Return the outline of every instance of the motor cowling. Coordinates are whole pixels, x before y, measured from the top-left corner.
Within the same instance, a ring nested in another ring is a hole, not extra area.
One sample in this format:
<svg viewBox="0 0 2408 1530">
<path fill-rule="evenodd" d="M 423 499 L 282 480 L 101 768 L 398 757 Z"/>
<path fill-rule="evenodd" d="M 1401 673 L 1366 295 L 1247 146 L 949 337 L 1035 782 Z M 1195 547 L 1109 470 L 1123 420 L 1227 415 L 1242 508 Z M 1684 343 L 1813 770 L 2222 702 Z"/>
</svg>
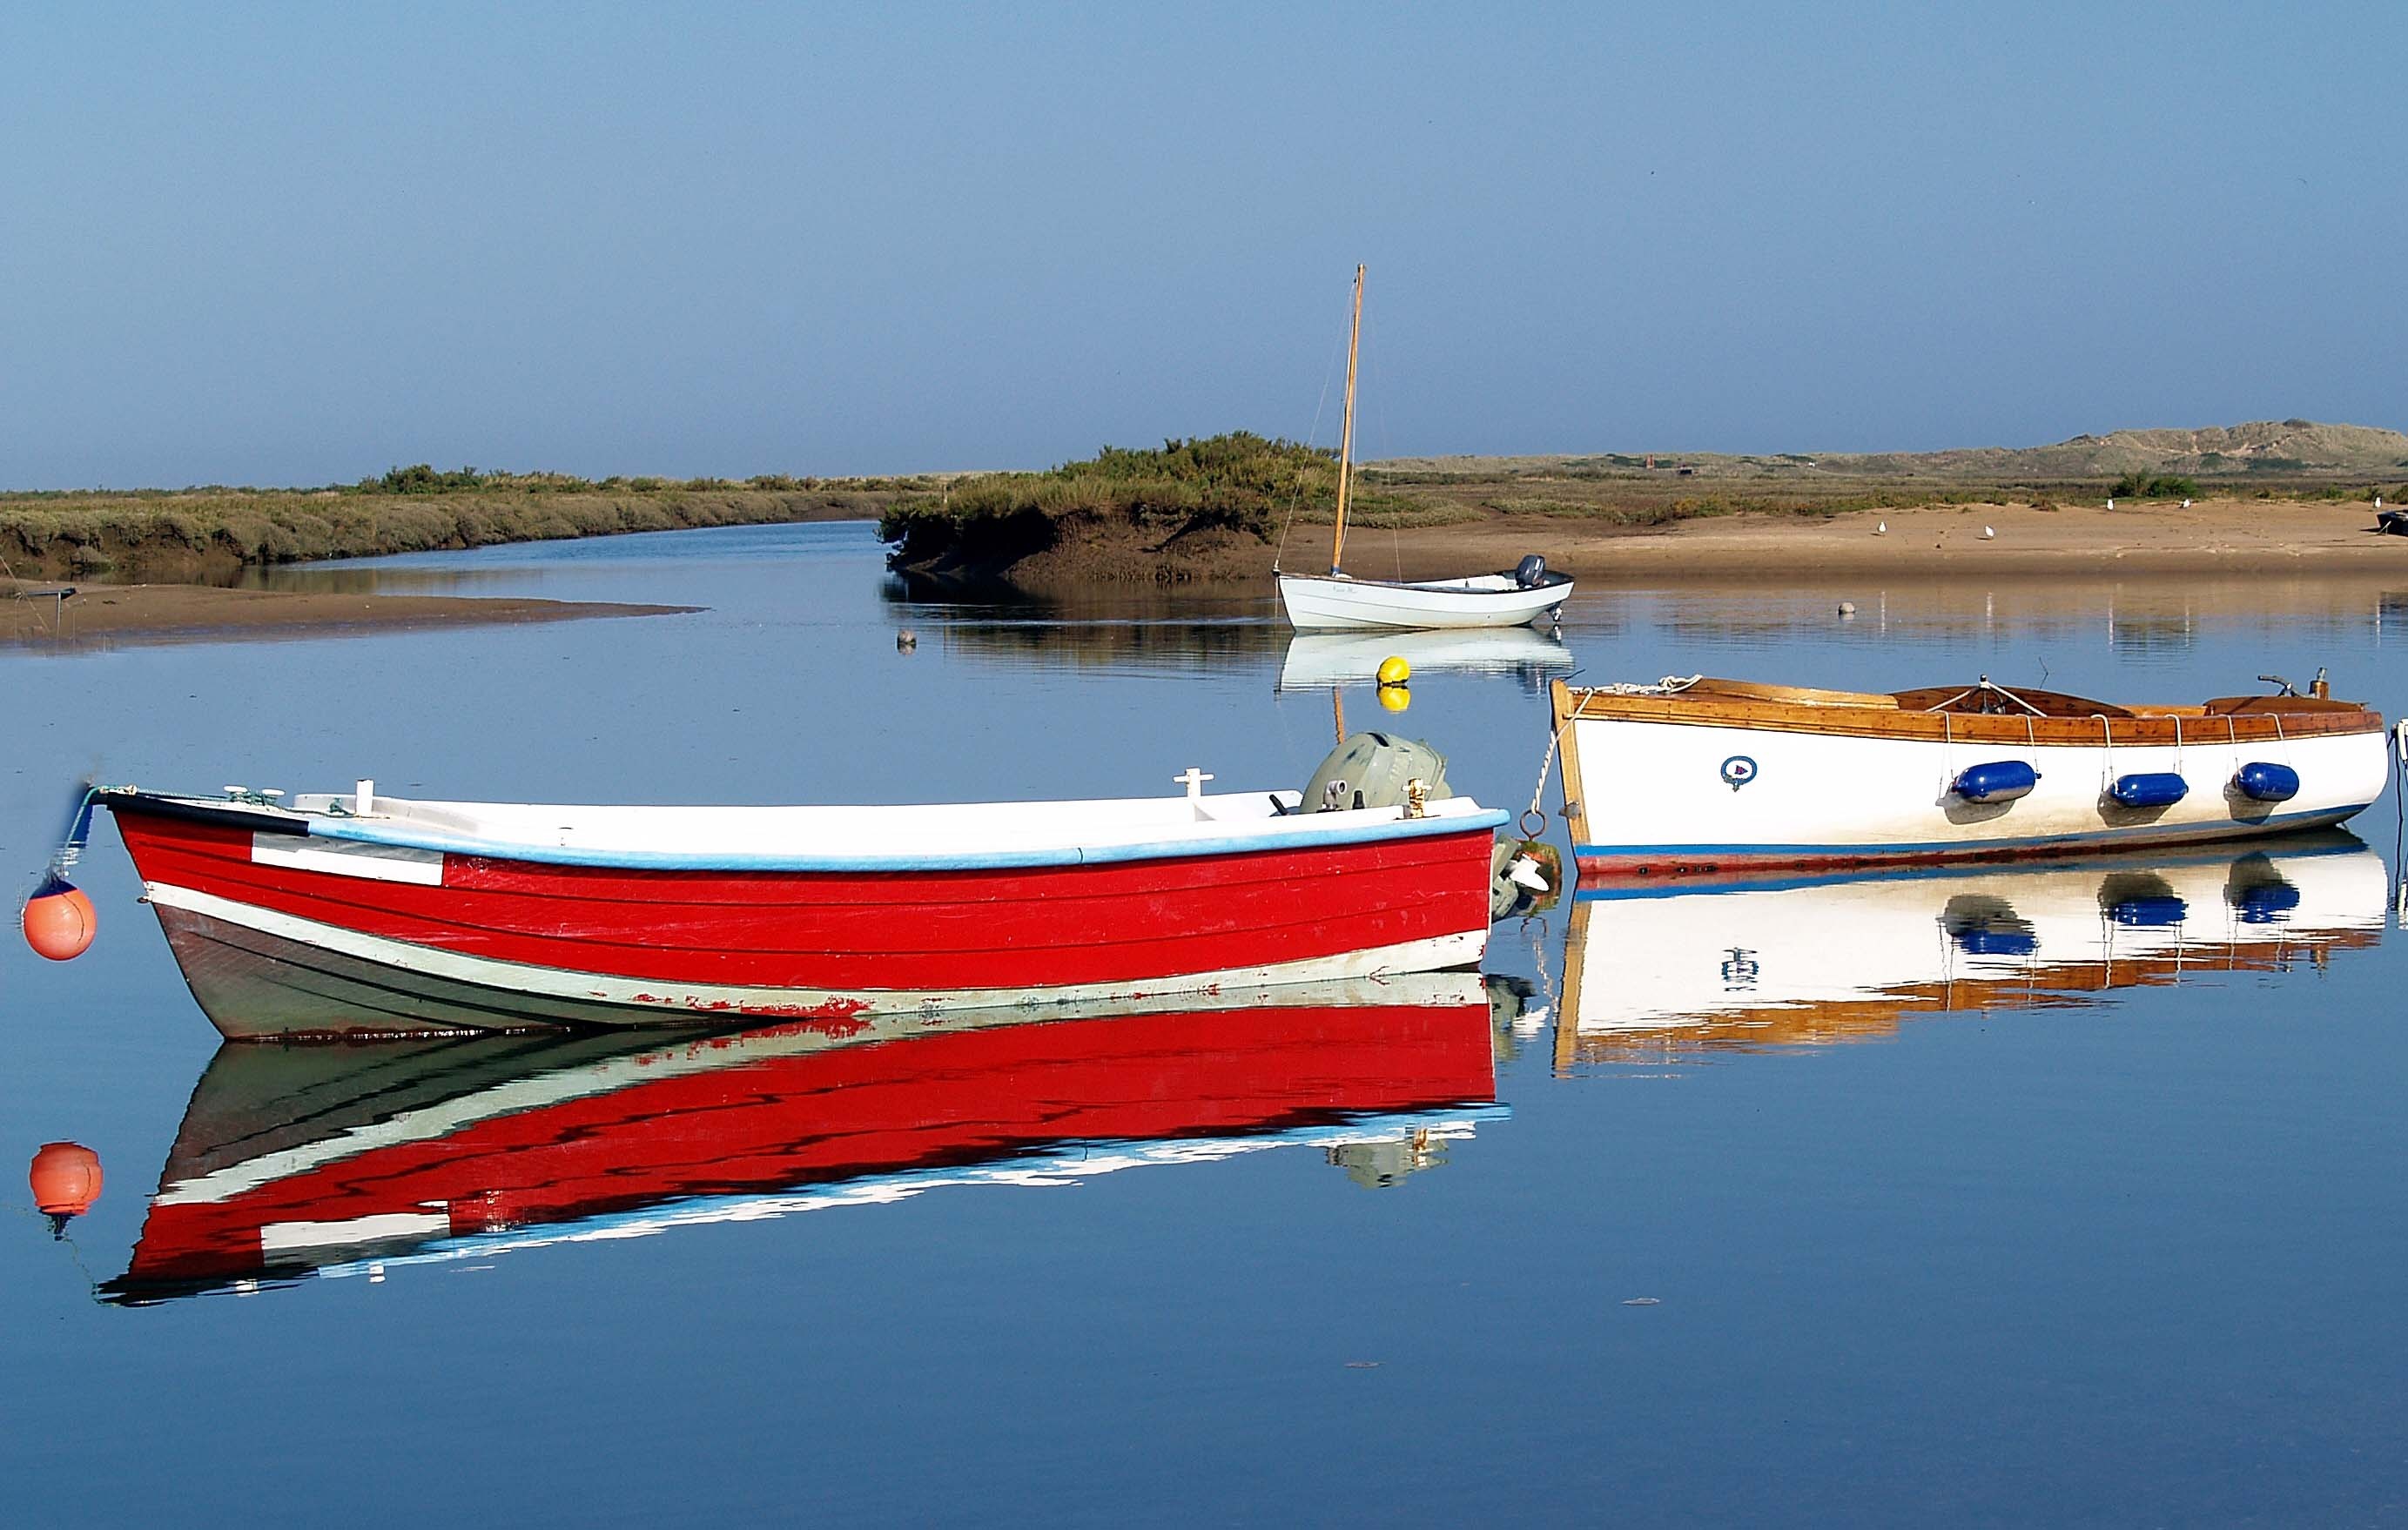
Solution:
<svg viewBox="0 0 2408 1530">
<path fill-rule="evenodd" d="M 1546 562 L 1541 554 L 1532 553 L 1523 557 L 1514 568 L 1514 579 L 1519 588 L 1533 589 L 1543 583 L 1547 576 Z"/>
<path fill-rule="evenodd" d="M 1303 791 L 1301 810 L 1308 812 L 1405 806 L 1410 781 L 1421 781 L 1426 800 L 1437 800 L 1453 795 L 1445 780 L 1446 758 L 1428 744 L 1382 732 L 1369 731 L 1349 736 L 1322 761 Z"/>
</svg>

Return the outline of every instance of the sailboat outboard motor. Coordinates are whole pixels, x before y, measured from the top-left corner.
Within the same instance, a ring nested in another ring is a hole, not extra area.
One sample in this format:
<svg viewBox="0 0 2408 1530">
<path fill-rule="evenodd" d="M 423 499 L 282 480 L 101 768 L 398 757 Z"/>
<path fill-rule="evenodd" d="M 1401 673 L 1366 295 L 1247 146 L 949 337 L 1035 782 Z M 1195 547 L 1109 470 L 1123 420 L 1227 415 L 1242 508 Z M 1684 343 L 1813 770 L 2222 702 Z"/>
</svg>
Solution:
<svg viewBox="0 0 2408 1530">
<path fill-rule="evenodd" d="M 1425 800 L 1443 799 L 1453 794 L 1445 780 L 1446 758 L 1426 743 L 1371 730 L 1348 736 L 1323 760 L 1304 790 L 1300 811 L 1309 812 L 1405 806 L 1409 781 L 1422 782 Z"/>
<path fill-rule="evenodd" d="M 1513 577 L 1518 587 L 1525 590 L 1537 588 L 1547 582 L 1547 569 L 1543 555 L 1533 553 L 1524 556 L 1516 565 Z"/>
</svg>

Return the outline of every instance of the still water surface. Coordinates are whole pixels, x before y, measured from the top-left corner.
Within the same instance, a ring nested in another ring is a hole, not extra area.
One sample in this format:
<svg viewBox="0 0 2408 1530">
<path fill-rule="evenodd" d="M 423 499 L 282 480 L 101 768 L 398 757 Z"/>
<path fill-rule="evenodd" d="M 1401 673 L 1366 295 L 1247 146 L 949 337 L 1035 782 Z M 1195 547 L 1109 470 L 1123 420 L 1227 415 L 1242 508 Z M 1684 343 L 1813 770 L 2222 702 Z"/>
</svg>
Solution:
<svg viewBox="0 0 2408 1530">
<path fill-rule="evenodd" d="M 64 968 L 0 949 L 0 1148 L 75 1139 L 100 1153 L 107 1189 L 56 1242 L 19 1188 L 0 1247 L 0 1476 L 26 1523 L 655 1523 L 767 1517 L 907 1523 L 1299 1522 L 2358 1523 L 2399 1516 L 2408 1494 L 2403 979 L 2389 799 L 2344 836 L 2231 854 L 1591 902 L 1495 933 L 1486 983 L 1433 1000 L 1023 1027 L 870 1048 L 573 1040 L 217 1052 L 106 829 L 82 877 L 105 921 L 94 952 Z M 407 795 L 638 801 L 910 800 L 1165 793 L 1190 764 L 1232 785 L 1300 785 L 1332 736 L 1328 685 L 1377 662 L 1341 642 L 1292 646 L 1267 596 L 947 604 L 886 580 L 866 526 L 692 532 L 278 572 L 282 582 L 698 605 L 696 615 L 508 628 L 0 655 L 0 866 L 38 865 L 76 779 L 322 789 L 367 775 Z M 2191 700 L 2331 665 L 2337 692 L 2401 713 L 2408 597 L 2371 585 L 2262 581 L 1589 590 L 1569 610 L 1560 651 L 1527 634 L 1493 651 L 1425 647 L 1404 729 L 1447 751 L 1455 789 L 1515 809 L 1529 800 L 1546 735 L 1544 680 L 1708 672 L 1872 690 L 1992 676 L 2121 698 Z M 275 1279 L 215 1257 L 266 1224 L 283 1243 Z M 195 1184 L 252 1197 L 229 1223 Z M 1353 683 L 1349 718 L 1385 717 Z"/>
</svg>

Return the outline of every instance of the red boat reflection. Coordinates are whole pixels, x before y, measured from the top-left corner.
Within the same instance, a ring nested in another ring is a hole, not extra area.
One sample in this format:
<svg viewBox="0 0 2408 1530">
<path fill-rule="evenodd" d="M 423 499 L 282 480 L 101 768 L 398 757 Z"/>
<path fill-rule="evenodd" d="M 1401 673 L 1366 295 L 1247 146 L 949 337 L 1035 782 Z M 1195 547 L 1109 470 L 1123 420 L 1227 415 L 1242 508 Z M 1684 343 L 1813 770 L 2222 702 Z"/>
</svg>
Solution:
<svg viewBox="0 0 2408 1530">
<path fill-rule="evenodd" d="M 945 1017 L 847 1035 L 799 1023 L 703 1037 L 606 1034 L 296 1046 L 228 1045 L 199 1080 L 126 1274 L 102 1287 L 109 1300 L 135 1302 L 426 1258 L 464 1257 L 564 1240 L 898 1198 L 941 1183 L 1059 1181 L 1143 1164 L 1197 1161 L 1288 1142 L 1317 1143 L 1359 1180 L 1384 1182 L 1497 1108 L 1488 999 L 1477 974 L 1431 975 L 1220 994 L 1211 1007 L 1052 1019 L 1057 1008 Z"/>
</svg>

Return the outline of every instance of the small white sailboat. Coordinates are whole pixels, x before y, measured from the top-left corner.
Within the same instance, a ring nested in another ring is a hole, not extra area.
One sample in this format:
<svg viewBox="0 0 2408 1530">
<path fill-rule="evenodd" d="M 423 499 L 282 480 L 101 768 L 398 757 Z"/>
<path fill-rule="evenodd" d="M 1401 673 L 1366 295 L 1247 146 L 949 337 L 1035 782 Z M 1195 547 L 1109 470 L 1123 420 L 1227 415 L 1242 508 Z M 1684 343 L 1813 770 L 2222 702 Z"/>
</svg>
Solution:
<svg viewBox="0 0 2408 1530">
<path fill-rule="evenodd" d="M 1345 575 L 1341 566 L 1351 488 L 1356 372 L 1365 268 L 1359 264 L 1355 276 L 1331 565 L 1327 576 L 1294 575 L 1274 568 L 1283 608 L 1291 626 L 1299 631 L 1392 630 L 1516 627 L 1555 615 L 1573 589 L 1570 577 L 1547 569 L 1541 556 L 1526 556 L 1513 571 L 1422 581 L 1366 579 Z"/>
</svg>

